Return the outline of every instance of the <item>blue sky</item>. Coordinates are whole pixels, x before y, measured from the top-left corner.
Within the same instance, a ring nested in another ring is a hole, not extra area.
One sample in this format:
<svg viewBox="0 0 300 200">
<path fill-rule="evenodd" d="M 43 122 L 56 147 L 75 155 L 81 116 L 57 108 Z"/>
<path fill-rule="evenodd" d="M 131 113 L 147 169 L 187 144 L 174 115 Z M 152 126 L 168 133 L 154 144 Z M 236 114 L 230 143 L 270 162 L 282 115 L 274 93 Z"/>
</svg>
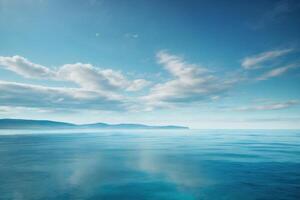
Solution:
<svg viewBox="0 0 300 200">
<path fill-rule="evenodd" d="M 23 118 L 56 120 L 80 123 L 99 122 L 120 123 L 177 124 L 197 128 L 300 128 L 300 56 L 299 48 L 300 36 L 300 3 L 295 1 L 162 1 L 75 0 L 0 0 L 0 118 Z"/>
</svg>

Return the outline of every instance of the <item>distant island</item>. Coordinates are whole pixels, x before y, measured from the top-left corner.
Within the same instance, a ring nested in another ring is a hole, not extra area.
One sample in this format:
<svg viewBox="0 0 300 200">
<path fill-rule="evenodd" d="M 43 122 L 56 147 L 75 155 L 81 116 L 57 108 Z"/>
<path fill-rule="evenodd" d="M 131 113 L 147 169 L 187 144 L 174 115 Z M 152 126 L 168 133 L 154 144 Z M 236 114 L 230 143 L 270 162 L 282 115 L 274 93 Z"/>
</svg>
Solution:
<svg viewBox="0 0 300 200">
<path fill-rule="evenodd" d="M 167 126 L 152 126 L 141 124 L 111 124 L 103 123 L 81 124 L 76 124 L 56 121 L 44 120 L 38 120 L 18 119 L 0 119 L 0 129 L 189 129 L 188 127 L 180 126 L 169 125 Z"/>
</svg>

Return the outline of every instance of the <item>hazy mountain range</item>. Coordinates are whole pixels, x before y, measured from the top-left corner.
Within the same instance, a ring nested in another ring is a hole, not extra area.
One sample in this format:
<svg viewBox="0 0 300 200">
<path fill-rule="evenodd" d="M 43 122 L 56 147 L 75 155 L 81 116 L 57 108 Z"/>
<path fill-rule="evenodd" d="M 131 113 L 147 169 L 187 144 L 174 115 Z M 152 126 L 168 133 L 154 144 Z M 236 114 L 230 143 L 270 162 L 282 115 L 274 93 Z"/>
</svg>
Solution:
<svg viewBox="0 0 300 200">
<path fill-rule="evenodd" d="M 98 129 L 188 129 L 188 127 L 180 126 L 169 125 L 167 126 L 152 126 L 141 124 L 111 124 L 103 123 L 81 124 L 76 124 L 56 121 L 44 120 L 39 120 L 17 119 L 0 119 L 0 129 L 89 129 L 93 128 Z"/>
</svg>

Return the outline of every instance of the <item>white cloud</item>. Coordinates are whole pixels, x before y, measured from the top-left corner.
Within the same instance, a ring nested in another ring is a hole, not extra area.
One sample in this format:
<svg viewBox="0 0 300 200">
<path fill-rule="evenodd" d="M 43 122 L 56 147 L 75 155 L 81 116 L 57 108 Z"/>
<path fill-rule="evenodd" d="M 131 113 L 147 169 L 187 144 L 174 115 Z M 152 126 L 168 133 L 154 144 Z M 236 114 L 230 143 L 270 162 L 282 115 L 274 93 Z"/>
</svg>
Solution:
<svg viewBox="0 0 300 200">
<path fill-rule="evenodd" d="M 157 61 L 170 74 L 170 79 L 154 84 L 150 91 L 142 96 L 137 95 L 131 96 L 127 92 L 140 90 L 151 83 L 143 79 L 128 79 L 122 72 L 109 69 L 103 69 L 95 67 L 90 64 L 77 63 L 73 64 L 66 64 L 53 70 L 41 65 L 33 63 L 26 59 L 20 56 L 6 57 L 0 57 L 0 63 L 4 68 L 28 78 L 43 79 L 55 81 L 66 81 L 74 83 L 79 86 L 77 88 L 55 87 L 49 87 L 0 81 L 1 106 L 13 106 L 38 108 L 67 109 L 80 109 L 119 110 L 124 109 L 137 111 L 138 110 L 151 110 L 155 108 L 188 105 L 192 103 L 198 103 L 202 101 L 215 101 L 220 99 L 224 93 L 230 89 L 235 83 L 241 81 L 233 77 L 224 76 L 220 78 L 213 72 L 202 66 L 188 63 L 181 57 L 169 53 L 165 51 L 159 51 L 156 55 Z M 242 111 L 249 110 L 270 110 L 283 109 L 299 103 L 292 102 L 273 103 L 262 105 L 237 108 L 236 110 Z M 274 69 L 256 79 L 263 80 L 280 75 L 297 66 L 294 64 Z M 263 62 L 268 57 L 285 53 L 273 53 L 272 55 L 264 53 L 264 56 L 251 64 Z"/>
<path fill-rule="evenodd" d="M 257 105 L 241 107 L 234 109 L 236 111 L 258 111 L 275 110 L 279 110 L 288 108 L 299 104 L 299 101 L 295 100 L 289 100 L 291 101 L 281 102 L 272 103 L 268 103 L 261 105 Z"/>
<path fill-rule="evenodd" d="M 298 66 L 294 64 L 292 64 L 282 67 L 280 67 L 273 69 L 269 71 L 268 71 L 256 79 L 259 80 L 266 80 L 270 78 L 279 76 L 287 72 L 288 70 L 298 67 Z"/>
<path fill-rule="evenodd" d="M 140 90 L 145 87 L 149 85 L 150 83 L 151 82 L 143 79 L 135 79 L 137 80 L 133 80 L 128 86 L 126 90 L 129 91 L 136 91 Z"/>
<path fill-rule="evenodd" d="M 136 91 L 141 89 L 148 85 L 148 81 L 143 79 L 129 80 L 120 72 L 109 69 L 99 69 L 89 64 L 75 63 L 77 64 L 67 64 L 62 67 L 58 70 L 58 76 L 62 79 L 67 80 L 73 82 L 77 84 L 81 87 L 87 89 L 99 91 L 111 91 L 121 89 L 129 91 Z"/>
<path fill-rule="evenodd" d="M 243 68 L 248 70 L 260 68 L 260 64 L 261 64 L 267 61 L 270 61 L 278 57 L 285 55 L 290 52 L 294 50 L 292 49 L 283 49 L 281 50 L 276 50 L 264 52 L 257 55 L 252 56 L 248 57 L 247 57 L 243 59 L 241 64 Z"/>
<path fill-rule="evenodd" d="M 77 84 L 81 87 L 86 89 L 95 90 L 112 90 L 116 89 L 121 88 L 126 85 L 126 81 L 124 77 L 120 72 L 116 72 L 112 70 L 100 70 L 96 68 L 89 64 L 75 63 L 77 64 L 67 64 L 62 67 L 58 70 L 58 75 L 61 79 L 73 82 Z"/>
<path fill-rule="evenodd" d="M 149 94 L 141 98 L 146 101 L 149 106 L 156 106 L 160 107 L 169 106 L 175 103 L 183 103 L 196 102 L 204 99 L 208 99 L 218 95 L 226 90 L 231 85 L 229 81 L 222 80 L 218 78 L 211 74 L 208 69 L 194 64 L 190 64 L 186 62 L 180 57 L 170 54 L 164 51 L 157 52 L 157 60 L 159 64 L 162 64 L 165 69 L 172 75 L 172 79 L 163 83 L 156 84 L 151 90 Z"/>
<path fill-rule="evenodd" d="M 6 69 L 14 72 L 24 77 L 29 78 L 53 78 L 55 77 L 55 73 L 46 67 L 41 65 L 30 62 L 30 61 L 23 57 L 16 55 L 17 56 L 7 57 L 0 56 L 0 68 L 1 66 Z"/>
<path fill-rule="evenodd" d="M 16 114 L 23 113 L 30 111 L 30 112 L 43 113 L 49 112 L 49 111 L 45 109 L 46 110 L 39 108 L 23 107 L 21 106 L 0 106 L 0 114 L 11 115 L 15 116 L 14 115 Z"/>
<path fill-rule="evenodd" d="M 136 79 L 130 80 L 124 76 L 121 72 L 110 69 L 103 69 L 97 68 L 89 64 L 78 63 L 72 64 L 67 64 L 55 69 L 51 69 L 41 65 L 31 62 L 25 58 L 20 56 L 13 56 L 11 57 L 0 57 L 0 64 L 3 68 L 14 72 L 26 78 L 50 80 L 58 82 L 66 81 L 75 83 L 78 87 L 77 88 L 63 87 L 48 87 L 10 82 L 0 81 L 0 91 L 1 95 L 0 99 L 2 106 L 6 106 L 38 108 L 43 108 L 56 110 L 63 109 L 69 110 L 76 109 L 118 110 L 126 109 L 130 109 L 129 96 L 125 92 L 137 91 L 149 85 L 149 81 L 142 79 Z"/>
<path fill-rule="evenodd" d="M 59 109 L 88 109 L 111 110 L 121 110 L 126 108 L 126 100 L 123 96 L 117 95 L 114 93 L 100 92 L 77 88 L 48 87 L 26 84 L 16 83 L 12 82 L 0 81 L 0 96 L 1 106 L 6 106 L 29 107 L 36 108 Z"/>
<path fill-rule="evenodd" d="M 170 72 L 173 76 L 178 77 L 178 78 L 183 80 L 184 81 L 189 81 L 189 78 L 196 74 L 203 74 L 207 72 L 208 71 L 207 69 L 194 64 L 190 64 L 185 62 L 181 57 L 174 55 L 172 55 L 164 51 L 160 51 L 156 55 L 158 63 L 163 65 L 166 70 Z"/>
<path fill-rule="evenodd" d="M 14 56 L 10 57 L 0 57 L 0 65 L 6 69 L 14 72 L 22 76 L 27 78 L 40 79 L 51 79 L 57 81 L 70 81 L 75 83 L 82 88 L 90 90 L 101 91 L 107 91 L 111 92 L 115 90 L 121 89 L 129 91 L 135 91 L 139 90 L 148 85 L 149 82 L 143 79 L 129 80 L 120 72 L 109 69 L 100 69 L 95 67 L 90 64 L 77 63 L 73 64 L 68 64 L 64 65 L 56 70 L 52 70 L 44 66 L 37 64 L 31 62 L 25 58 L 20 56 Z"/>
</svg>

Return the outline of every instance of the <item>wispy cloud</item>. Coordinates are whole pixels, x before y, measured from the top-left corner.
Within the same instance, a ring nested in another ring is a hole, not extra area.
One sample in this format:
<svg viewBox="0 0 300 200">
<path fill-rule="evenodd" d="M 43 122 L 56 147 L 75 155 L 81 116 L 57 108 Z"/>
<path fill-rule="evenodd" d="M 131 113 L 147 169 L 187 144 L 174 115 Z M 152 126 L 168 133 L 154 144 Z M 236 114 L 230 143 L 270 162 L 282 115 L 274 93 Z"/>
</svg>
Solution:
<svg viewBox="0 0 300 200">
<path fill-rule="evenodd" d="M 282 102 L 268 103 L 261 105 L 256 105 L 240 107 L 234 109 L 232 110 L 239 111 L 261 111 L 274 110 L 278 110 L 285 109 L 289 108 L 293 106 L 299 105 L 299 101 L 297 100 L 289 100 L 291 101 Z"/>
<path fill-rule="evenodd" d="M 262 63 L 269 61 L 270 61 L 279 57 L 287 54 L 294 50 L 290 48 L 287 49 L 275 50 L 274 50 L 261 53 L 260 54 L 247 57 L 242 60 L 241 64 L 244 69 L 248 70 L 260 68 Z"/>
<path fill-rule="evenodd" d="M 50 79 L 48 78 L 53 78 L 57 75 L 52 71 L 48 68 L 42 65 L 36 64 L 31 62 L 27 59 L 23 57 L 16 55 L 17 56 L 7 57 L 0 56 L 0 68 L 1 66 L 8 70 L 12 71 L 26 78 L 45 78 Z"/>
<path fill-rule="evenodd" d="M 69 87 L 53 87 L 25 84 L 12 82 L 0 81 L 0 99 L 2 106 L 26 107 L 46 109 L 65 109 L 69 110 L 84 109 L 109 110 L 130 110 L 134 111 L 147 110 L 164 107 L 165 108 L 179 106 L 194 105 L 201 102 L 206 102 L 219 101 L 223 95 L 231 89 L 240 80 L 235 78 L 224 75 L 220 77 L 214 72 L 203 66 L 189 63 L 182 57 L 168 53 L 167 51 L 159 51 L 156 55 L 157 63 L 161 65 L 169 74 L 169 78 L 157 82 L 141 93 L 136 93 L 132 96 L 129 92 L 141 90 L 151 83 L 144 79 L 128 79 L 121 71 L 117 71 L 110 69 L 102 69 L 89 64 L 80 63 L 70 64 L 66 64 L 57 68 L 51 68 L 38 64 L 32 62 L 22 56 L 0 57 L 0 64 L 4 69 L 12 71 L 26 78 L 47 80 L 63 82 L 70 82 L 75 84 L 75 86 Z M 235 108 L 236 111 L 275 110 L 287 108 L 298 104 L 298 100 L 278 103 L 266 103 L 262 105 L 258 105 Z M 256 65 L 270 59 L 278 57 L 291 51 L 291 49 L 286 49 L 282 50 L 267 52 L 248 58 L 248 66 Z M 294 64 L 293 64 L 271 70 L 261 76 L 256 80 L 265 80 L 272 77 L 278 76 L 298 66 Z"/>
<path fill-rule="evenodd" d="M 35 108 L 56 109 L 88 109 L 111 110 L 122 110 L 126 107 L 125 103 L 125 99 L 123 96 L 105 92 L 105 93 L 94 91 L 77 88 L 72 88 L 50 87 L 41 86 L 26 84 L 16 83 L 12 82 L 0 81 L 0 100 L 2 106 L 8 106 L 31 107 Z"/>
<path fill-rule="evenodd" d="M 109 110 L 122 110 L 130 108 L 129 99 L 127 92 L 137 91 L 147 86 L 150 82 L 143 79 L 137 79 L 129 80 L 122 72 L 109 69 L 101 69 L 89 64 L 78 63 L 72 64 L 67 64 L 55 69 L 48 68 L 42 65 L 34 63 L 23 57 L 19 56 L 13 56 L 11 57 L 0 57 L 0 67 L 9 70 L 26 78 L 49 80 L 59 82 L 70 82 L 75 83 L 78 87 L 50 87 L 18 83 L 12 82 L 0 81 L 0 100 L 2 106 L 41 108 L 56 110 L 61 109 L 71 110 L 86 109 Z"/>
<path fill-rule="evenodd" d="M 185 103 L 196 102 L 201 100 L 213 98 L 221 93 L 225 92 L 231 85 L 233 83 L 227 80 L 223 80 L 219 78 L 214 75 L 206 68 L 195 64 L 191 64 L 187 63 L 184 59 L 178 56 L 170 54 L 165 51 L 161 51 L 156 54 L 158 63 L 163 65 L 164 69 L 169 72 L 172 77 L 172 79 L 165 82 L 156 84 L 151 90 L 149 94 L 141 98 L 144 100 L 151 106 L 169 106 L 173 104 L 180 103 Z"/>
<path fill-rule="evenodd" d="M 127 79 L 120 71 L 116 71 L 109 69 L 99 69 L 95 67 L 90 64 L 74 63 L 76 64 L 67 64 L 63 66 L 57 71 L 57 75 L 61 80 L 65 80 L 73 82 L 77 84 L 82 88 L 99 91 L 110 91 L 120 89 L 131 91 L 135 91 L 141 89 L 148 84 L 148 81 L 141 79 L 137 79 L 132 81 Z"/>
<path fill-rule="evenodd" d="M 291 64 L 286 66 L 276 68 L 268 71 L 262 75 L 257 78 L 257 80 L 266 80 L 270 78 L 279 76 L 285 73 L 291 69 L 293 69 L 298 67 L 300 66 L 295 64 Z"/>
<path fill-rule="evenodd" d="M 0 65 L 6 69 L 14 72 L 26 78 L 39 79 L 49 79 L 59 81 L 68 81 L 76 83 L 79 87 L 90 90 L 101 91 L 109 91 L 121 89 L 129 91 L 136 91 L 141 89 L 149 84 L 149 82 L 143 79 L 129 80 L 119 71 L 115 71 L 110 69 L 101 69 L 94 66 L 90 64 L 77 63 L 73 64 L 66 64 L 56 70 L 48 68 L 44 66 L 34 63 L 23 57 L 19 56 L 14 56 L 10 57 L 0 57 Z"/>
</svg>

